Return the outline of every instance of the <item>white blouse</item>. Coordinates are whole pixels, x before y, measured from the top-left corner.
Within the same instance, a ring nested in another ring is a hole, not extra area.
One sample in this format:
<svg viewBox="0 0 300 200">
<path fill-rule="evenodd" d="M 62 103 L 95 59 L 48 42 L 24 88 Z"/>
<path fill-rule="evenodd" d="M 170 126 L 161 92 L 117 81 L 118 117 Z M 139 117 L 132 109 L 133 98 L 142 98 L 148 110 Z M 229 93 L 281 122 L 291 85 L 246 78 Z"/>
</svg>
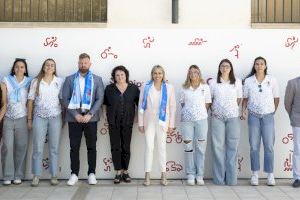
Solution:
<svg viewBox="0 0 300 200">
<path fill-rule="evenodd" d="M 8 98 L 13 90 L 13 87 L 9 82 L 5 76 L 2 81 L 6 86 L 7 90 L 7 97 L 8 101 L 7 106 L 7 110 L 5 114 L 5 116 L 11 119 L 18 119 L 27 116 L 27 102 L 28 88 L 24 88 L 24 86 L 20 91 L 21 101 L 19 102 L 14 103 L 9 101 L 9 98 Z M 25 76 L 24 79 L 18 84 L 21 85 L 25 80 Z"/>
<path fill-rule="evenodd" d="M 181 121 L 187 121 L 185 122 L 192 121 L 196 121 L 205 119 L 208 117 L 207 112 L 207 110 L 205 104 L 207 103 L 211 103 L 211 95 L 210 90 L 208 85 L 204 84 L 200 84 L 200 86 L 199 87 L 195 89 L 191 87 L 187 89 L 182 89 L 181 93 L 180 94 L 180 102 L 183 107 L 182 106 L 181 113 Z"/>
<path fill-rule="evenodd" d="M 274 77 L 270 75 L 266 75 L 264 80 L 263 80 L 261 84 L 256 79 L 255 75 L 253 75 L 245 80 L 244 88 L 244 92 L 243 96 L 248 99 L 248 102 L 247 107 L 250 112 L 261 115 L 272 113 L 276 110 L 275 109 L 274 98 L 279 98 L 279 89 L 277 81 Z"/>
<path fill-rule="evenodd" d="M 234 118 L 239 116 L 239 107 L 237 101 L 238 98 L 242 98 L 243 94 L 242 87 L 242 83 L 240 79 L 236 78 L 236 80 L 235 84 L 230 84 L 230 81 L 224 81 L 222 78 L 220 79 L 221 83 L 217 83 L 217 79 L 214 79 L 209 82 L 209 85 L 211 90 L 212 100 L 213 98 L 211 110 L 212 110 L 212 115 L 218 118 L 219 119 L 225 120 L 229 118 Z"/>
<path fill-rule="evenodd" d="M 43 118 L 49 118 L 58 116 L 61 112 L 61 107 L 59 99 L 60 99 L 62 86 L 63 86 L 63 79 L 55 76 L 50 84 L 47 83 L 42 79 L 40 83 L 39 90 L 39 96 L 36 96 L 37 80 L 38 79 L 34 79 L 31 84 L 30 91 L 27 99 L 34 100 L 34 115 Z"/>
</svg>

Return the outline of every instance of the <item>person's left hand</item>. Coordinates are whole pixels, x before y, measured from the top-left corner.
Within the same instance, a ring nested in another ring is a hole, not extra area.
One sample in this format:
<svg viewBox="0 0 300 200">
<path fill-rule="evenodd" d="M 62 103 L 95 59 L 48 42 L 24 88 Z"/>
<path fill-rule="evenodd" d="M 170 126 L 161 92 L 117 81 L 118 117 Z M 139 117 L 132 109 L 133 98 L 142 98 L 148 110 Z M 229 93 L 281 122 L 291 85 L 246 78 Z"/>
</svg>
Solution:
<svg viewBox="0 0 300 200">
<path fill-rule="evenodd" d="M 92 115 L 88 114 L 87 114 L 83 116 L 82 123 L 88 123 L 92 117 Z"/>
<path fill-rule="evenodd" d="M 175 128 L 168 127 L 167 134 L 172 134 L 175 130 Z"/>
</svg>

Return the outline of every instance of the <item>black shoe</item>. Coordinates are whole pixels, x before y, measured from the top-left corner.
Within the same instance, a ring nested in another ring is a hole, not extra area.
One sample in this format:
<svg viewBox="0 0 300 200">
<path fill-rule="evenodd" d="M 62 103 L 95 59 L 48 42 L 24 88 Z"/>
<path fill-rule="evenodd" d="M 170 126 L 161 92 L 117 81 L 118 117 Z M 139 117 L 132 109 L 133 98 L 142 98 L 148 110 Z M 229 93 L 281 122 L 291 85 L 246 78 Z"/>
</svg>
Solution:
<svg viewBox="0 0 300 200">
<path fill-rule="evenodd" d="M 131 178 L 128 173 L 123 173 L 123 178 L 122 176 L 123 181 L 127 183 L 131 182 Z"/>
<path fill-rule="evenodd" d="M 296 188 L 300 187 L 300 179 L 296 179 L 292 185 L 295 189 Z"/>
<path fill-rule="evenodd" d="M 121 182 L 122 176 L 121 174 L 116 174 L 115 178 L 114 179 L 114 184 L 119 184 Z"/>
</svg>

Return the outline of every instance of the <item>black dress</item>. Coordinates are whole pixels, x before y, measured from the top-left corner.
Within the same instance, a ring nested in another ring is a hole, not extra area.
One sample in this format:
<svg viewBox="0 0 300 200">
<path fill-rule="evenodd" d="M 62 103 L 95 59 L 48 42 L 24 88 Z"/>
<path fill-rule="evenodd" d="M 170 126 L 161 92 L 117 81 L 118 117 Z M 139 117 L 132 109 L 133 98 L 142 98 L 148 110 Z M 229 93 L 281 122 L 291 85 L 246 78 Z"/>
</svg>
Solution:
<svg viewBox="0 0 300 200">
<path fill-rule="evenodd" d="M 128 84 L 127 89 L 122 94 L 119 90 L 115 84 L 109 84 L 105 89 L 104 99 L 104 103 L 107 107 L 107 111 L 106 113 L 109 126 L 109 131 L 111 147 L 112 158 L 115 170 L 127 170 L 128 168 L 130 157 L 130 145 L 132 132 L 132 128 L 135 114 L 135 107 L 138 106 L 139 96 L 139 90 L 137 86 L 133 84 Z"/>
</svg>

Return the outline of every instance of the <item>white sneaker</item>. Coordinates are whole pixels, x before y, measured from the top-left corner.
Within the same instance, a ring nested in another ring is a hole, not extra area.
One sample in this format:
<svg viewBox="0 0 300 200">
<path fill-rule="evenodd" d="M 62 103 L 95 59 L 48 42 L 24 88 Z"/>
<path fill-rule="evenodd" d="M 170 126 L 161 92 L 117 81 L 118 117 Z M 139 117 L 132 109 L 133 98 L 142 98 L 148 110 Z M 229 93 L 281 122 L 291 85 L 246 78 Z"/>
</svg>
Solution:
<svg viewBox="0 0 300 200">
<path fill-rule="evenodd" d="M 88 182 L 90 185 L 94 185 L 97 184 L 97 181 L 94 173 L 90 173 L 88 177 Z"/>
<path fill-rule="evenodd" d="M 187 185 L 194 186 L 195 184 L 195 179 L 194 178 L 192 179 L 187 179 L 187 182 L 186 180 Z"/>
<path fill-rule="evenodd" d="M 71 174 L 71 176 L 68 181 L 67 184 L 67 185 L 71 186 L 75 185 L 78 181 L 78 178 L 76 174 Z"/>
<path fill-rule="evenodd" d="M 12 182 L 16 185 L 18 185 L 22 183 L 22 180 L 20 179 L 16 179 Z"/>
<path fill-rule="evenodd" d="M 196 179 L 197 185 L 203 186 L 204 184 L 205 186 L 205 181 L 204 183 L 203 177 L 199 176 L 197 176 Z"/>
<path fill-rule="evenodd" d="M 269 173 L 271 174 L 268 174 L 267 183 L 268 186 L 275 186 L 276 184 L 275 179 L 273 173 Z"/>
<path fill-rule="evenodd" d="M 3 183 L 3 185 L 11 185 L 11 181 L 9 180 L 4 180 Z"/>
<path fill-rule="evenodd" d="M 253 174 L 251 177 L 251 178 L 250 182 L 252 186 L 258 186 L 259 184 L 258 175 L 257 174 Z"/>
</svg>

